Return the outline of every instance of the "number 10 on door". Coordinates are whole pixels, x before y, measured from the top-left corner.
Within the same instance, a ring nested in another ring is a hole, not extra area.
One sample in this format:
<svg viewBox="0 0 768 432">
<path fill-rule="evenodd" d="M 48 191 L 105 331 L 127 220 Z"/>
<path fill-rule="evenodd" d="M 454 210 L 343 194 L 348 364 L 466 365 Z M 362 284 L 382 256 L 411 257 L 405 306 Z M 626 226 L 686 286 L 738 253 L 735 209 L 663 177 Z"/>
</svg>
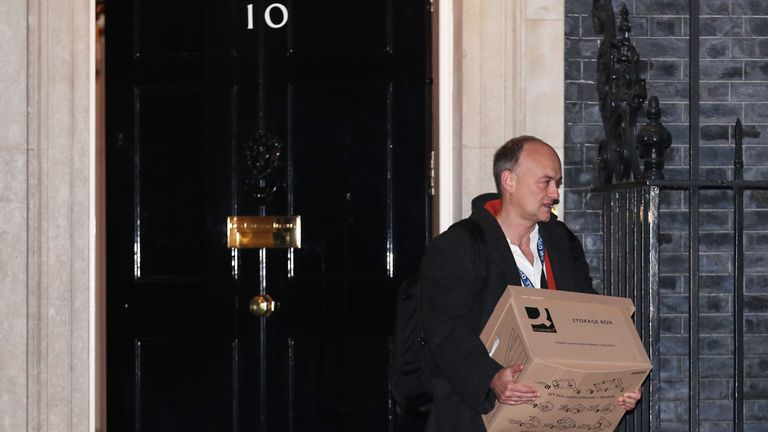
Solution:
<svg viewBox="0 0 768 432">
<path fill-rule="evenodd" d="M 265 23 L 270 27 L 275 29 L 283 27 L 288 22 L 288 9 L 282 4 L 278 3 L 274 3 L 265 8 L 264 17 Z M 247 4 L 247 29 L 252 30 L 254 27 L 253 4 Z M 272 18 L 271 14 L 273 9 L 277 9 L 276 14 L 278 13 L 283 17 L 277 24 Z"/>
</svg>

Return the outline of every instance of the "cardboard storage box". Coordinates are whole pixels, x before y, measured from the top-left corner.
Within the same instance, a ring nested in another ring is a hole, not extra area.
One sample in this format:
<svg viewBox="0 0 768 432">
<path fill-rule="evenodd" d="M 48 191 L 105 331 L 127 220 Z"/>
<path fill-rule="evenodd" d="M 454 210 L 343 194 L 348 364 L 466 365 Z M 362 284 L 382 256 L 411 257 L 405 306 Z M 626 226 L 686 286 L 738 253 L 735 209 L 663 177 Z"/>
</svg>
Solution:
<svg viewBox="0 0 768 432">
<path fill-rule="evenodd" d="M 625 412 L 616 402 L 623 392 L 639 388 L 651 369 L 648 356 L 638 336 L 632 318 L 634 307 L 630 299 L 614 297 L 509 286 L 505 291 L 481 335 L 482 340 L 492 357 L 503 366 L 522 364 L 524 368 L 517 381 L 536 387 L 541 397 L 532 404 L 515 406 L 503 405 L 497 402 L 495 408 L 483 418 L 488 431 L 537 431 L 570 430 L 594 432 L 599 431 L 614 431 Z"/>
</svg>

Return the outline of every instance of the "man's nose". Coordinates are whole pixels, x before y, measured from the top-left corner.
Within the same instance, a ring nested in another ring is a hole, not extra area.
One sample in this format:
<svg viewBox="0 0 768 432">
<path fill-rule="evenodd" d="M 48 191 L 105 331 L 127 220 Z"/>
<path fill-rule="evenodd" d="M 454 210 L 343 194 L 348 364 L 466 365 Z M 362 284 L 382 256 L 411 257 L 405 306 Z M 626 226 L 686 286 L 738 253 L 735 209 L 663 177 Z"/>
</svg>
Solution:
<svg viewBox="0 0 768 432">
<path fill-rule="evenodd" d="M 559 198 L 560 194 L 558 185 L 554 182 L 552 182 L 549 187 L 548 194 L 549 197 L 555 200 L 559 200 Z"/>
</svg>

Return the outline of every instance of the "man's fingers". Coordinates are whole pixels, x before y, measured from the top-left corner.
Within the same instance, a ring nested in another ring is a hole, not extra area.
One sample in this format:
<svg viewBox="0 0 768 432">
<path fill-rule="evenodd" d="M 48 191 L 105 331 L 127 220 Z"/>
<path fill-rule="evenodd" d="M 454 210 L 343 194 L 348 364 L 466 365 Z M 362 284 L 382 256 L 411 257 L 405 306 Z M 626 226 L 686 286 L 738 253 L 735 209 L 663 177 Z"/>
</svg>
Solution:
<svg viewBox="0 0 768 432">
<path fill-rule="evenodd" d="M 505 382 L 509 383 L 516 382 L 518 377 L 523 369 L 523 365 L 514 365 L 503 369 L 501 372 L 503 378 Z"/>
<path fill-rule="evenodd" d="M 535 388 L 527 385 L 517 384 L 509 384 L 500 389 L 497 395 L 500 401 L 504 403 L 512 402 L 525 403 L 533 401 L 540 396 L 539 395 Z"/>
<path fill-rule="evenodd" d="M 531 403 L 537 399 L 539 395 L 536 389 L 530 385 L 520 384 L 516 382 L 523 369 L 523 365 L 514 365 L 505 368 L 498 372 L 491 383 L 491 387 L 495 393 L 498 400 L 502 403 L 510 405 L 518 405 Z"/>
<path fill-rule="evenodd" d="M 498 399 L 500 403 L 507 405 L 516 406 L 518 405 L 529 404 L 533 403 L 533 400 L 510 399 L 509 399 Z"/>
<path fill-rule="evenodd" d="M 637 403 L 640 399 L 642 394 L 641 394 L 640 390 L 634 390 L 636 391 L 624 393 L 618 400 L 619 405 L 623 408 L 628 411 L 634 409 Z"/>
<path fill-rule="evenodd" d="M 538 395 L 534 394 L 526 394 L 514 393 L 507 395 L 501 395 L 497 398 L 501 403 L 511 405 L 518 405 L 532 403 L 537 399 Z"/>
</svg>

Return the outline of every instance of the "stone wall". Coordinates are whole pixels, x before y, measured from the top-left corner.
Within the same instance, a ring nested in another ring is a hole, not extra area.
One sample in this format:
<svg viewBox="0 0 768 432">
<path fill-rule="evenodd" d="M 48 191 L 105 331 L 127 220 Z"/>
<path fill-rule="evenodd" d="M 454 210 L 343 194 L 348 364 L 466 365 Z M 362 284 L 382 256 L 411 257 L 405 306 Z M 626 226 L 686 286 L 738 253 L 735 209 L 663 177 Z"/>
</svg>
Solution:
<svg viewBox="0 0 768 432">
<path fill-rule="evenodd" d="M 733 178 L 733 124 L 738 116 L 744 123 L 744 175 L 746 180 L 768 180 L 768 2 L 761 0 L 701 0 L 700 27 L 700 179 L 716 180 Z M 583 240 L 597 288 L 601 290 L 602 236 L 601 229 L 602 203 L 600 195 L 589 191 L 594 184 L 597 144 L 602 135 L 595 85 L 595 62 L 599 40 L 592 29 L 591 0 L 566 0 L 565 203 L 568 223 Z M 700 431 L 730 431 L 732 427 L 733 343 L 733 214 L 732 193 L 710 191 L 701 193 L 699 282 L 700 310 Z M 624 2 L 630 11 L 633 39 L 643 61 L 649 95 L 657 95 L 662 103 L 663 121 L 673 136 L 673 146 L 667 154 L 665 173 L 669 179 L 687 179 L 689 172 L 688 142 L 689 12 L 686 0 L 614 0 L 616 15 Z M 661 418 L 663 431 L 688 430 L 688 220 L 688 193 L 667 191 L 661 195 L 661 339 Z M 768 239 L 768 192 L 748 192 L 745 196 L 745 368 L 746 430 L 763 430 L 768 419 Z"/>
<path fill-rule="evenodd" d="M 94 3 L 87 0 L 63 0 L 54 2 L 29 0 L 0 2 L 0 177 L 0 297 L 0 345 L 0 431 L 94 431 L 92 411 L 95 406 L 91 391 L 93 380 L 91 305 L 93 283 L 90 258 L 97 256 L 91 248 L 92 218 L 91 100 L 90 85 L 93 81 L 92 46 Z"/>
<path fill-rule="evenodd" d="M 28 234 L 23 228 L 26 224 L 28 201 L 26 184 L 27 154 L 27 74 L 26 56 L 27 36 L 27 6 L 25 2 L 5 2 L 0 5 L 0 34 L 3 41 L 0 46 L 0 98 L 3 102 L 0 106 L 0 221 L 0 277 L 0 315 L 3 319 L 0 323 L 0 371 L 0 430 L 22 431 L 27 429 L 26 401 L 28 396 L 26 383 L 27 357 L 27 306 L 26 302 Z"/>
<path fill-rule="evenodd" d="M 456 138 L 452 165 L 443 158 L 449 156 L 445 134 L 440 136 L 440 172 L 457 181 L 449 198 L 441 191 L 440 201 L 454 200 L 458 205 L 448 217 L 441 216 L 440 232 L 457 220 L 469 215 L 471 200 L 478 194 L 495 191 L 491 166 L 494 151 L 512 137 L 524 134 L 535 135 L 548 142 L 562 155 L 563 124 L 553 125 L 551 119 L 563 117 L 562 95 L 564 91 L 563 62 L 563 39 L 546 36 L 563 33 L 564 19 L 564 0 L 474 0 L 457 2 L 455 13 L 460 13 L 461 23 L 454 29 L 460 37 L 456 50 L 458 67 L 453 78 L 458 84 L 456 99 L 460 132 Z M 440 181 L 441 188 L 448 192 L 450 188 L 444 189 L 448 181 L 444 176 Z"/>
</svg>

